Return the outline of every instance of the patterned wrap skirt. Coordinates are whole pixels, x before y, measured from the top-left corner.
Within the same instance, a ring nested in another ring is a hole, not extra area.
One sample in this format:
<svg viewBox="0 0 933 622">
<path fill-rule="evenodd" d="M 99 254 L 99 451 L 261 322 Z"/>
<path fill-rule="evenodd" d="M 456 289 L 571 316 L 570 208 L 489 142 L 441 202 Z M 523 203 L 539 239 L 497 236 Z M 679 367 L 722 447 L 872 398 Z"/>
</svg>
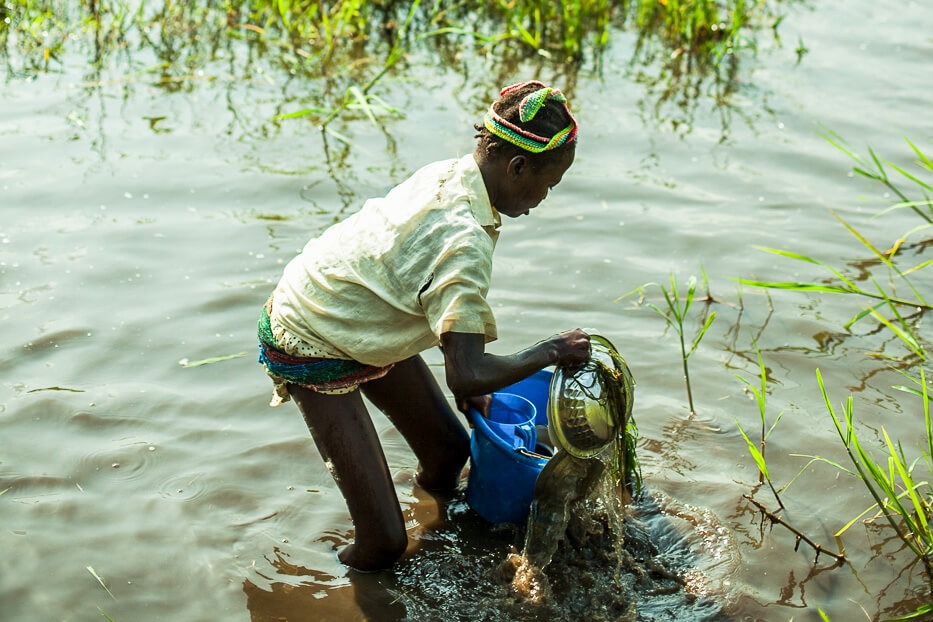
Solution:
<svg viewBox="0 0 933 622">
<path fill-rule="evenodd" d="M 274 383 L 274 393 L 270 405 L 274 407 L 290 399 L 287 387 L 288 383 L 326 394 L 342 394 L 354 391 L 364 382 L 385 376 L 395 364 L 379 367 L 367 365 L 351 360 L 312 356 L 301 356 L 290 354 L 284 351 L 274 336 L 270 316 L 272 301 L 271 296 L 262 309 L 258 324 L 259 360 Z"/>
</svg>

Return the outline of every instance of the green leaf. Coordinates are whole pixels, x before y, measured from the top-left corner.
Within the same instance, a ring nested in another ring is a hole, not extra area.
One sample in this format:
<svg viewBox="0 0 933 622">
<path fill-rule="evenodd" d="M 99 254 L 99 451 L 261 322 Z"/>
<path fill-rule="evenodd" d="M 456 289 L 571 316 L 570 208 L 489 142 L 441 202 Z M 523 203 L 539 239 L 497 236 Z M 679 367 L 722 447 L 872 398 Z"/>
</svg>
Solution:
<svg viewBox="0 0 933 622">
<path fill-rule="evenodd" d="M 716 312 L 712 311 L 708 316 L 703 326 L 693 341 L 692 346 L 688 353 L 688 356 L 694 352 L 697 348 L 701 340 L 708 330 L 716 318 Z"/>
<path fill-rule="evenodd" d="M 857 239 L 883 262 L 893 269 L 893 267 L 888 256 L 879 250 L 866 238 L 852 226 L 834 211 L 830 210 L 833 216 Z"/>
<path fill-rule="evenodd" d="M 838 538 L 854 524 L 871 511 L 875 509 L 880 509 L 877 504 L 873 504 L 864 510 L 853 518 L 834 534 L 834 537 Z"/>
<path fill-rule="evenodd" d="M 378 127 L 379 124 L 374 112 L 367 98 L 367 97 L 359 87 L 354 85 L 349 87 L 348 93 L 354 97 L 357 103 L 357 106 L 361 108 L 374 126 Z"/>
<path fill-rule="evenodd" d="M 883 300 L 873 306 L 866 308 L 859 312 L 843 325 L 846 330 L 850 330 L 852 326 L 865 317 L 872 314 L 872 312 L 882 307 L 886 304 Z"/>
<path fill-rule="evenodd" d="M 870 313 L 880 322 L 888 328 L 910 349 L 922 360 L 927 360 L 924 349 L 915 336 L 895 325 L 873 308 Z"/>
<path fill-rule="evenodd" d="M 925 189 L 933 191 L 933 186 L 918 178 L 912 174 L 900 167 L 892 163 L 888 162 L 889 166 L 902 175 Z"/>
<path fill-rule="evenodd" d="M 920 159 L 922 164 L 929 170 L 933 171 L 933 161 L 928 157 L 907 138 L 905 138 L 906 141 L 915 153 Z"/>
<path fill-rule="evenodd" d="M 854 294 L 860 292 L 847 287 L 841 286 L 827 285 L 810 282 L 791 282 L 769 281 L 762 281 L 750 279 L 739 278 L 734 280 L 746 286 L 797 291 L 819 291 L 833 293 Z"/>
<path fill-rule="evenodd" d="M 777 255 L 814 264 L 822 266 L 826 265 L 824 262 L 799 253 L 761 246 L 754 246 L 755 249 Z"/>
<path fill-rule="evenodd" d="M 767 465 L 763 456 L 759 448 L 748 436 L 737 419 L 736 422 L 739 430 L 746 442 L 750 453 L 757 465 L 761 473 L 765 479 L 770 480 Z"/>
<path fill-rule="evenodd" d="M 276 115 L 272 117 L 273 121 L 285 120 L 299 118 L 315 114 L 323 115 L 330 114 L 334 110 L 323 108 L 306 108 L 298 111 Z"/>
</svg>

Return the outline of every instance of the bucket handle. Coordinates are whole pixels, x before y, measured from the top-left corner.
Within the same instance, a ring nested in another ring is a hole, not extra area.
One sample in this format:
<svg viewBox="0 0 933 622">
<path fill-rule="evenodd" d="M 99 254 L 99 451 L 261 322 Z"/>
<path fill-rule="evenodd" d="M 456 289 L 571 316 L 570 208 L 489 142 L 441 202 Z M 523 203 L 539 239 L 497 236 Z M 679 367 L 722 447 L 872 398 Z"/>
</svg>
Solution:
<svg viewBox="0 0 933 622">
<path fill-rule="evenodd" d="M 528 450 L 523 447 L 519 447 L 514 449 L 515 452 L 525 457 L 533 458 L 538 459 L 549 459 L 553 456 L 549 456 L 531 451 Z"/>
</svg>

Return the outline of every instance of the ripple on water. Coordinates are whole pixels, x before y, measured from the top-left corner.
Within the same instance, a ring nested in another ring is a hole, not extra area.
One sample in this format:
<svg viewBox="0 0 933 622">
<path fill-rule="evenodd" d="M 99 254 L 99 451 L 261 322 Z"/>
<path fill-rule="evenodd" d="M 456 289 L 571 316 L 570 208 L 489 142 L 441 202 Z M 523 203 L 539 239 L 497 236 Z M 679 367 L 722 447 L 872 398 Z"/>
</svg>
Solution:
<svg viewBox="0 0 933 622">
<path fill-rule="evenodd" d="M 159 487 L 159 494 L 162 498 L 171 500 L 184 502 L 196 500 L 204 496 L 206 489 L 204 478 L 204 472 L 176 475 L 161 483 Z"/>
<path fill-rule="evenodd" d="M 103 476 L 111 480 L 124 482 L 137 480 L 146 475 L 149 470 L 158 459 L 158 451 L 156 446 L 146 441 L 129 438 L 124 438 L 113 442 L 116 445 L 86 454 L 80 459 L 75 471 L 75 477 L 81 481 L 89 481 L 98 477 Z"/>
</svg>

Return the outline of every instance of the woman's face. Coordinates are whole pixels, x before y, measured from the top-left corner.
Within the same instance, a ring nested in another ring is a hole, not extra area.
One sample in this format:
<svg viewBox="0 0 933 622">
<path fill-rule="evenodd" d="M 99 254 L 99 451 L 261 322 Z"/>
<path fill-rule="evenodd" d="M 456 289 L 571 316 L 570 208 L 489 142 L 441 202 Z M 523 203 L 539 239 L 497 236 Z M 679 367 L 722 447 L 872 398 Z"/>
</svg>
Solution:
<svg viewBox="0 0 933 622">
<path fill-rule="evenodd" d="M 561 158 L 543 166 L 534 166 L 526 155 L 513 156 L 507 167 L 506 178 L 502 185 L 494 207 L 502 214 L 514 218 L 522 215 L 526 215 L 546 198 L 548 191 L 560 182 L 565 172 L 570 168 L 574 159 L 575 149 L 567 149 Z"/>
</svg>

